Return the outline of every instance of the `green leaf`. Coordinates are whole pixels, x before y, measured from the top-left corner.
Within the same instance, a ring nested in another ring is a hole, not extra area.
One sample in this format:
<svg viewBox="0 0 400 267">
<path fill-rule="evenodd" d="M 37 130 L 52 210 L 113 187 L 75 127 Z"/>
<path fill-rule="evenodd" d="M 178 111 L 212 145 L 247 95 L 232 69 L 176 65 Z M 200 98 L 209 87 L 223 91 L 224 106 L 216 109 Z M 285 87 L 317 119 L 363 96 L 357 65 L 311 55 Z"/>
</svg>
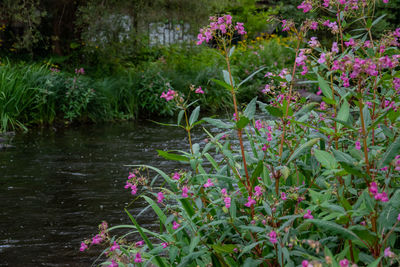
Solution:
<svg viewBox="0 0 400 267">
<path fill-rule="evenodd" d="M 386 204 L 378 219 L 378 223 L 382 231 L 382 228 L 389 229 L 396 223 L 398 214 L 400 214 L 400 189 L 398 189 Z"/>
<path fill-rule="evenodd" d="M 189 125 L 192 126 L 193 126 L 193 125 L 197 120 L 199 116 L 200 108 L 200 106 L 197 106 L 193 111 L 191 114 L 190 118 L 189 119 Z"/>
<path fill-rule="evenodd" d="M 373 262 L 368 265 L 367 267 L 378 267 L 379 264 L 381 260 L 382 256 L 380 257 Z"/>
<path fill-rule="evenodd" d="M 191 240 L 189 249 L 189 253 L 192 253 L 200 241 L 200 237 L 201 236 L 197 235 Z"/>
<path fill-rule="evenodd" d="M 358 236 L 353 232 L 345 228 L 340 225 L 330 221 L 326 221 L 317 219 L 309 219 L 304 222 L 314 223 L 313 224 L 322 230 L 327 231 L 336 234 L 338 234 L 345 238 L 355 240 L 353 239 L 358 239 Z"/>
<path fill-rule="evenodd" d="M 298 148 L 293 153 L 288 160 L 287 164 L 288 164 L 293 160 L 294 160 L 303 153 L 310 147 L 311 147 L 317 143 L 320 138 L 314 138 L 303 144 Z"/>
<path fill-rule="evenodd" d="M 329 86 L 328 82 L 323 79 L 319 74 L 318 76 L 318 80 L 319 86 L 321 90 L 325 97 L 330 98 L 328 99 L 333 99 L 332 91 L 330 87 Z"/>
<path fill-rule="evenodd" d="M 261 68 L 255 71 L 251 74 L 238 84 L 237 88 L 239 88 L 241 85 L 245 83 L 253 77 L 258 73 L 264 69 L 265 69 L 265 67 L 261 67 Z"/>
<path fill-rule="evenodd" d="M 235 248 L 237 248 L 237 245 L 233 244 L 226 244 L 218 245 L 220 244 L 215 244 L 210 246 L 212 247 L 212 248 L 215 252 L 220 253 L 233 253 Z"/>
<path fill-rule="evenodd" d="M 184 114 L 185 110 L 181 110 L 178 115 L 177 124 L 178 125 L 180 125 L 182 119 Z"/>
<path fill-rule="evenodd" d="M 315 156 L 318 162 L 320 162 L 323 167 L 330 169 L 336 169 L 338 165 L 337 162 L 333 156 L 329 153 L 328 152 L 316 149 L 313 151 L 315 152 Z"/>
<path fill-rule="evenodd" d="M 236 127 L 239 129 L 242 129 L 248 125 L 250 121 L 247 117 L 243 116 L 241 116 L 239 121 L 236 123 Z"/>
<path fill-rule="evenodd" d="M 331 148 L 331 152 L 332 151 L 334 156 L 338 162 L 353 163 L 356 161 L 355 159 L 348 154 L 338 150 Z"/>
<path fill-rule="evenodd" d="M 233 89 L 228 85 L 230 84 L 226 83 L 223 81 L 216 79 L 211 79 L 211 81 L 213 81 L 215 83 L 228 90 L 229 90 Z"/>
<path fill-rule="evenodd" d="M 138 231 L 140 235 L 150 250 L 151 250 L 154 248 L 152 243 L 150 241 L 146 235 L 143 230 L 134 218 L 129 212 L 126 208 L 125 211 L 128 215 L 130 219 L 133 223 Z M 159 256 L 155 256 L 155 259 L 159 267 L 160 266 L 165 266 L 164 262 L 162 260 Z"/>
<path fill-rule="evenodd" d="M 395 157 L 395 156 L 399 154 L 400 148 L 400 135 L 389 147 L 385 153 L 382 157 L 378 164 L 378 169 L 379 169 L 385 166 L 388 166 L 390 163 Z"/>
<path fill-rule="evenodd" d="M 219 128 L 227 129 L 231 129 L 233 128 L 231 124 L 226 123 L 221 120 L 218 119 L 206 118 L 201 119 L 208 123 Z"/>
<path fill-rule="evenodd" d="M 385 14 L 382 15 L 373 21 L 371 27 L 375 25 L 380 21 L 387 15 Z"/>
<path fill-rule="evenodd" d="M 246 117 L 250 120 L 252 120 L 254 117 L 256 109 L 256 105 L 257 97 L 253 98 L 247 106 L 243 113 L 245 117 Z"/>
<path fill-rule="evenodd" d="M 232 46 L 229 50 L 228 58 L 229 56 L 230 58 L 233 54 L 235 50 L 235 46 Z"/>
<path fill-rule="evenodd" d="M 273 106 L 267 105 L 265 108 L 270 115 L 272 116 L 279 117 L 283 117 L 283 112 L 278 108 Z"/>
<path fill-rule="evenodd" d="M 340 164 L 343 168 L 344 170 L 350 174 L 351 174 L 355 175 L 359 177 L 363 177 L 367 175 L 365 174 L 364 174 L 361 168 L 355 166 L 351 163 L 342 161 Z"/>
<path fill-rule="evenodd" d="M 254 185 L 254 181 L 258 178 L 256 177 L 259 177 L 263 170 L 263 160 L 260 160 L 257 165 L 255 169 L 252 174 L 251 179 L 251 180 Z"/>
<path fill-rule="evenodd" d="M 337 119 L 341 121 L 347 122 L 349 118 L 350 112 L 350 108 L 349 103 L 345 100 L 344 100 L 337 115 Z M 339 131 L 342 126 L 340 125 L 339 125 L 338 126 Z"/>
<path fill-rule="evenodd" d="M 226 83 L 232 87 L 230 88 L 235 87 L 235 83 L 233 77 L 231 77 L 228 71 L 224 70 L 223 71 L 223 75 L 225 83 Z M 230 80 L 230 79 L 232 78 L 232 84 Z"/>
<path fill-rule="evenodd" d="M 181 161 L 189 161 L 189 158 L 185 156 L 180 155 L 160 150 L 156 150 L 160 156 L 168 160 Z"/>
</svg>

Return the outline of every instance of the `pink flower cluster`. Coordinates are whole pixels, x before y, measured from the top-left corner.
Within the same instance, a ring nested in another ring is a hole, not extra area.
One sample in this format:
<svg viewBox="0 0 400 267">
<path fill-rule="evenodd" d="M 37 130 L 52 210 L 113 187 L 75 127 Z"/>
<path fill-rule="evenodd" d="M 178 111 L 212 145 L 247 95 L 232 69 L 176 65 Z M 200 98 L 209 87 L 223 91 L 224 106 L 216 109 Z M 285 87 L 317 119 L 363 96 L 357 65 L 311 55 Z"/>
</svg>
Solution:
<svg viewBox="0 0 400 267">
<path fill-rule="evenodd" d="M 208 179 L 206 183 L 203 185 L 205 189 L 206 188 L 214 186 L 214 184 L 211 179 Z"/>
<path fill-rule="evenodd" d="M 198 40 L 196 44 L 200 45 L 204 42 L 208 43 L 208 42 L 212 40 L 214 36 L 216 36 L 218 33 L 225 34 L 228 32 L 232 33 L 236 30 L 240 35 L 245 35 L 246 33 L 245 29 L 244 28 L 243 23 L 237 22 L 235 26 L 233 25 L 232 20 L 232 16 L 228 14 L 220 17 L 213 17 L 215 16 L 210 17 L 210 24 L 204 28 L 200 29 L 200 32 L 197 37 Z"/>
<path fill-rule="evenodd" d="M 177 94 L 174 90 L 170 89 L 168 89 L 167 93 L 163 92 L 162 93 L 160 97 L 161 98 L 165 98 L 166 101 L 170 101 L 171 100 L 176 96 L 177 96 Z"/>
<path fill-rule="evenodd" d="M 80 69 L 75 69 L 75 73 L 79 75 L 80 73 L 80 75 L 84 75 L 85 73 L 84 68 L 78 68 Z"/>
<path fill-rule="evenodd" d="M 296 7 L 299 9 L 303 9 L 304 14 L 305 13 L 309 12 L 312 8 L 312 2 L 308 0 L 305 1 L 304 1 L 298 6 Z"/>
<path fill-rule="evenodd" d="M 349 267 L 349 261 L 346 259 L 344 259 L 339 262 L 340 267 Z"/>
<path fill-rule="evenodd" d="M 269 234 L 269 239 L 272 244 L 276 244 L 277 242 L 277 233 L 275 231 L 271 231 Z"/>
<path fill-rule="evenodd" d="M 397 155 L 395 158 L 395 171 L 400 171 L 400 155 Z"/>
<path fill-rule="evenodd" d="M 224 187 L 222 190 L 221 188 L 221 193 L 224 199 L 223 198 L 225 205 L 226 208 L 230 208 L 231 204 L 231 198 L 228 196 L 227 191 Z"/>
<path fill-rule="evenodd" d="M 332 33 L 335 34 L 339 32 L 339 29 L 337 24 L 336 21 L 332 22 L 328 20 L 326 20 L 323 24 L 323 26 L 328 26 L 326 27 L 330 28 Z"/>
<path fill-rule="evenodd" d="M 304 215 L 303 218 L 306 219 L 313 219 L 314 218 L 312 214 L 311 216 L 311 212 L 308 208 L 307 211 Z"/>
<path fill-rule="evenodd" d="M 386 192 L 379 193 L 379 190 L 377 185 L 376 182 L 371 182 L 369 189 L 369 192 L 373 195 L 376 200 L 379 200 L 383 202 L 388 202 L 389 200 L 388 196 L 387 196 Z"/>
</svg>

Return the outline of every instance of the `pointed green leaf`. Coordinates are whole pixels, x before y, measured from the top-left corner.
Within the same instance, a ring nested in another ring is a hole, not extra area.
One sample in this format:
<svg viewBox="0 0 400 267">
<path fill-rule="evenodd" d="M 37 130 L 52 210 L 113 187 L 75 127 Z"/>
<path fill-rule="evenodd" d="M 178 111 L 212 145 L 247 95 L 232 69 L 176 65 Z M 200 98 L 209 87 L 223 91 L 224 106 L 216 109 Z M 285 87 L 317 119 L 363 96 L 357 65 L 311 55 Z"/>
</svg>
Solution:
<svg viewBox="0 0 400 267">
<path fill-rule="evenodd" d="M 192 126 L 193 126 L 193 125 L 197 120 L 199 116 L 200 108 L 200 106 L 197 106 L 193 111 L 191 114 L 190 118 L 189 119 L 189 125 Z"/>
<path fill-rule="evenodd" d="M 329 153 L 328 152 L 316 149 L 313 151 L 315 152 L 315 156 L 318 162 L 320 162 L 323 167 L 330 169 L 336 169 L 338 166 L 336 159 Z"/>
</svg>

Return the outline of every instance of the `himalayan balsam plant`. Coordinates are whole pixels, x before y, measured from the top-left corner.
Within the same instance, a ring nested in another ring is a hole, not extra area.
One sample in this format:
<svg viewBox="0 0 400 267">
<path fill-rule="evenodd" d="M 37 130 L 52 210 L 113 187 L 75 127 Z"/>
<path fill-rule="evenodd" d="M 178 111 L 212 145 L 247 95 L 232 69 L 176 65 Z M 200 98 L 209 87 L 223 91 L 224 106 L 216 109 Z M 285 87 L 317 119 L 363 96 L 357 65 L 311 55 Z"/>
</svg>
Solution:
<svg viewBox="0 0 400 267">
<path fill-rule="evenodd" d="M 103 222 L 99 234 L 81 244 L 82 251 L 98 243 L 105 243 L 108 266 L 143 266 L 150 264 L 161 266 L 367 266 L 398 266 L 400 249 L 400 178 L 400 100 L 399 49 L 400 29 L 386 32 L 380 39 L 372 31 L 381 18 L 373 19 L 376 1 L 339 0 L 307 1 L 299 4 L 298 8 L 305 12 L 320 10 L 330 16 L 296 25 L 291 20 L 281 20 L 283 30 L 297 37 L 296 58 L 292 66 L 275 73 L 265 70 L 266 85 L 262 92 L 271 96 L 269 103 L 261 103 L 254 98 L 243 110 L 234 97 L 242 84 L 253 77 L 254 73 L 240 83 L 231 76 L 230 56 L 234 53 L 233 38 L 245 34 L 244 24 L 233 23 L 230 15 L 210 18 L 210 24 L 199 31 L 198 44 L 213 42 L 226 62 L 223 79 L 213 81 L 230 91 L 235 111 L 230 121 L 211 118 L 198 119 L 200 107 L 195 108 L 189 117 L 190 104 L 174 91 L 165 92 L 161 97 L 178 104 L 181 109 L 177 124 L 189 134 L 190 150 L 177 153 L 159 151 L 160 156 L 182 162 L 182 168 L 171 175 L 151 166 L 134 166 L 125 186 L 134 195 L 140 193 L 157 215 L 161 228 L 156 232 L 140 227 L 135 218 L 126 210 L 133 224 L 129 234 L 137 233 L 143 241 L 132 244 L 126 236 L 112 238 L 111 231 L 119 227 L 108 228 Z M 204 129 L 208 135 L 208 142 L 202 145 L 191 142 L 190 129 L 204 121 L 221 131 L 216 134 Z M 318 86 L 322 102 L 312 102 L 296 93 L 296 87 L 300 82 Z M 317 29 L 331 35 L 332 42 L 325 48 L 314 35 Z M 156 188 L 154 181 L 160 176 L 166 186 Z M 255 118 L 257 108 L 267 115 L 259 117 Z M 149 170 L 158 174 L 150 183 Z"/>
</svg>

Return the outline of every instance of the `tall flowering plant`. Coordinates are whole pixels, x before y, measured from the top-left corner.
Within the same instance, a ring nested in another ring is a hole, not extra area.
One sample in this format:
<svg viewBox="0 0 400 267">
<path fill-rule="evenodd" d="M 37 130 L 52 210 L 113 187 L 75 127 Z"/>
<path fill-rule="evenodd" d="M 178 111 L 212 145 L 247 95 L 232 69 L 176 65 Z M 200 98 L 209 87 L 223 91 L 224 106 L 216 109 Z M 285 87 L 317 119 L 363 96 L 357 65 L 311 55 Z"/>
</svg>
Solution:
<svg viewBox="0 0 400 267">
<path fill-rule="evenodd" d="M 159 266 L 376 266 L 399 265 L 400 183 L 400 101 L 399 48 L 400 29 L 388 32 L 380 39 L 374 36 L 373 27 L 380 19 L 372 20 L 376 1 L 330 0 L 324 1 L 304 1 L 297 6 L 304 12 L 321 9 L 333 16 L 320 20 L 307 20 L 298 26 L 289 20 L 282 20 L 282 29 L 298 37 L 295 62 L 277 73 L 267 72 L 264 93 L 271 95 L 271 103 L 262 103 L 254 99 L 242 110 L 235 97 L 241 85 L 253 77 L 254 73 L 239 83 L 231 75 L 230 56 L 235 52 L 231 42 L 236 33 L 244 35 L 245 31 L 241 23 L 233 24 L 231 16 L 212 17 L 209 25 L 202 29 L 198 37 L 198 44 L 214 41 L 220 54 L 225 58 L 227 68 L 222 74 L 224 80 L 213 80 L 231 92 L 235 110 L 232 120 L 224 121 L 213 118 L 201 119 L 221 130 L 216 135 L 205 129 L 209 137 L 206 144 L 191 144 L 190 152 L 182 151 L 178 154 L 162 151 L 158 153 L 165 158 L 182 162 L 182 169 L 170 174 L 150 166 L 134 166 L 135 170 L 128 179 L 126 187 L 146 200 L 157 215 L 162 231 L 156 232 L 142 228 L 126 209 L 133 225 L 128 227 L 144 239 L 139 245 L 129 243 L 125 237 L 112 238 L 110 231 L 118 227 L 103 229 L 92 239 L 82 243 L 81 250 L 86 250 L 89 246 L 102 242 L 110 244 L 106 251 L 110 266 L 153 263 Z M 295 92 L 300 81 L 318 85 L 322 103 L 312 102 Z M 332 44 L 324 48 L 312 34 L 317 28 L 332 33 Z M 143 170 L 154 170 L 166 182 L 164 187 L 152 187 L 148 175 L 142 175 Z M 346 32 L 352 18 L 361 25 L 355 37 Z M 190 134 L 189 129 L 198 122 L 198 112 L 193 111 L 184 128 Z M 161 97 L 167 100 L 178 99 L 174 92 L 166 92 Z M 268 119 L 255 119 L 257 107 L 266 114 Z"/>
</svg>

